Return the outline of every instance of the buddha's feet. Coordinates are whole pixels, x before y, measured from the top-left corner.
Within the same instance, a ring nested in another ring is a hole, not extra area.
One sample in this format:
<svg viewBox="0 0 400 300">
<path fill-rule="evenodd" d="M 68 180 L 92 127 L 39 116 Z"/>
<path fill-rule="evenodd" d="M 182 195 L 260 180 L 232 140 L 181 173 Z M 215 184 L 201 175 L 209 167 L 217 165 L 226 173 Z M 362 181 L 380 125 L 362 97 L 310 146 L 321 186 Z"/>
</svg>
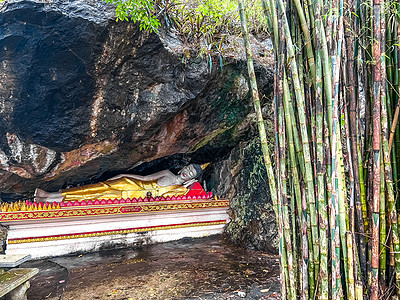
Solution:
<svg viewBox="0 0 400 300">
<path fill-rule="evenodd" d="M 36 189 L 34 195 L 35 202 L 39 203 L 43 203 L 47 202 L 48 198 L 50 197 L 50 193 L 47 192 L 41 189 L 37 188 Z"/>
<path fill-rule="evenodd" d="M 47 192 L 41 189 L 37 188 L 36 189 L 34 195 L 35 202 L 39 203 L 42 202 L 42 203 L 49 202 L 60 202 L 62 201 L 64 197 L 63 197 L 61 192 Z"/>
</svg>

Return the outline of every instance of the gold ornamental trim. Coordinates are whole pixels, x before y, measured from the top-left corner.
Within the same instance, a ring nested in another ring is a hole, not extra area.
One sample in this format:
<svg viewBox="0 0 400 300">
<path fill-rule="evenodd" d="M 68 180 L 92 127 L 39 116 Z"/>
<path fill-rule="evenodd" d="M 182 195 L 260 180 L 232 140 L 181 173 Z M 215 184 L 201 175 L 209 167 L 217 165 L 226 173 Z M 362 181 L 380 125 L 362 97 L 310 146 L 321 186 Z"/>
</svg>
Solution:
<svg viewBox="0 0 400 300">
<path fill-rule="evenodd" d="M 63 218 L 74 218 L 81 217 L 126 214 L 148 213 L 155 212 L 172 211 L 216 208 L 229 207 L 229 200 L 209 200 L 207 201 L 186 202 L 174 203 L 166 203 L 144 204 L 140 203 L 130 204 L 121 204 L 101 206 L 73 206 L 65 208 L 50 210 L 27 211 L 5 212 L 0 212 L 0 222 L 8 222 L 30 220 L 58 219 Z"/>
<path fill-rule="evenodd" d="M 217 225 L 226 224 L 226 220 L 217 220 L 219 221 L 199 222 L 188 223 L 182 224 L 164 225 L 148 227 L 137 228 L 116 230 L 104 231 L 83 233 L 71 234 L 53 236 L 39 237 L 26 238 L 18 239 L 9 239 L 7 244 L 15 244 L 30 243 L 41 242 L 62 240 L 84 238 L 93 237 L 114 235 L 123 234 L 135 233 L 160 230 L 165 230 L 181 228 L 196 227 Z"/>
</svg>

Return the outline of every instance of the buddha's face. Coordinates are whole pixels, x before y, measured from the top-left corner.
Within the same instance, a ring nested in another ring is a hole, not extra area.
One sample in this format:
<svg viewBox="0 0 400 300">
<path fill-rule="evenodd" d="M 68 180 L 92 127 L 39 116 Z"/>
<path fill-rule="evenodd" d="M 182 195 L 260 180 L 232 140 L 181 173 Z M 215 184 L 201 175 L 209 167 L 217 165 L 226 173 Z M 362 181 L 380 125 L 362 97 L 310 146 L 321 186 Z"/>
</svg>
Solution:
<svg viewBox="0 0 400 300">
<path fill-rule="evenodd" d="M 197 174 L 196 170 L 192 164 L 186 166 L 179 171 L 179 176 L 185 181 L 187 181 L 195 178 Z"/>
</svg>

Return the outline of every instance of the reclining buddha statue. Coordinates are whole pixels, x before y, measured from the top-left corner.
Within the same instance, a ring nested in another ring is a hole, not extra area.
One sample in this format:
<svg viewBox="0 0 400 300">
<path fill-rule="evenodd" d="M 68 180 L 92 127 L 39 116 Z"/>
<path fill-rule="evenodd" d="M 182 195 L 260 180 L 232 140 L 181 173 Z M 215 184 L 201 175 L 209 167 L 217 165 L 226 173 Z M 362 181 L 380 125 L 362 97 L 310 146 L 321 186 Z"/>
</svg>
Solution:
<svg viewBox="0 0 400 300">
<path fill-rule="evenodd" d="M 35 202 L 42 202 L 80 201 L 84 200 L 95 199 L 137 198 L 150 196 L 155 197 L 161 197 L 187 195 L 193 187 L 196 188 L 196 178 L 201 174 L 203 170 L 209 163 L 203 165 L 191 164 L 181 169 L 177 176 L 167 169 L 153 174 L 144 176 L 129 174 L 121 174 L 102 182 L 66 189 L 59 192 L 47 192 L 37 188 L 35 192 Z M 203 189 L 197 182 L 197 188 Z"/>
</svg>

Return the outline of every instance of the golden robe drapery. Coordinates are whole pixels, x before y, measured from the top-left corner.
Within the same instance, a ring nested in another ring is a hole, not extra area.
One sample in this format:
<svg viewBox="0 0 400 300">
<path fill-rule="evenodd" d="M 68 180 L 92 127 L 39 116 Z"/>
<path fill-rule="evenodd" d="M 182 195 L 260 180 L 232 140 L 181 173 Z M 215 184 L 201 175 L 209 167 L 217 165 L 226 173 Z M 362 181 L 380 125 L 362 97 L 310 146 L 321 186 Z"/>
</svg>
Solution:
<svg viewBox="0 0 400 300">
<path fill-rule="evenodd" d="M 103 182 L 62 190 L 63 201 L 75 201 L 101 199 L 121 199 L 146 197 L 148 192 L 152 192 L 152 197 L 161 196 L 165 197 L 170 196 L 186 195 L 190 190 L 180 185 L 176 185 L 163 187 L 157 184 L 157 180 L 151 181 L 142 181 L 124 177 L 118 179 L 110 180 Z"/>
</svg>

